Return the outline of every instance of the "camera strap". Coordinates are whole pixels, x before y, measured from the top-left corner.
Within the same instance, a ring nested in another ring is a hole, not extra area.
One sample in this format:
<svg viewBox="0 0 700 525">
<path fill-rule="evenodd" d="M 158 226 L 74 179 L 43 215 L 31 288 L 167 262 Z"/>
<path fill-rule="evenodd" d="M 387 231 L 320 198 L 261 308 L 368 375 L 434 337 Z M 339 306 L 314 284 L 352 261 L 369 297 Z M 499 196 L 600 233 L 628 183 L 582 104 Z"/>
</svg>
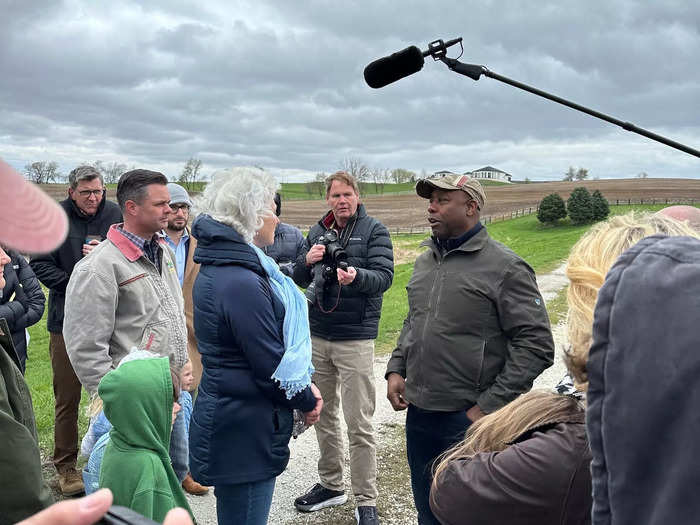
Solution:
<svg viewBox="0 0 700 525">
<path fill-rule="evenodd" d="M 346 224 L 345 228 L 340 229 L 338 232 L 339 240 L 339 244 L 345 249 L 354 230 L 358 218 L 356 213 L 351 219 L 350 223 Z M 335 220 L 334 221 L 332 227 L 337 228 L 337 224 Z"/>
</svg>

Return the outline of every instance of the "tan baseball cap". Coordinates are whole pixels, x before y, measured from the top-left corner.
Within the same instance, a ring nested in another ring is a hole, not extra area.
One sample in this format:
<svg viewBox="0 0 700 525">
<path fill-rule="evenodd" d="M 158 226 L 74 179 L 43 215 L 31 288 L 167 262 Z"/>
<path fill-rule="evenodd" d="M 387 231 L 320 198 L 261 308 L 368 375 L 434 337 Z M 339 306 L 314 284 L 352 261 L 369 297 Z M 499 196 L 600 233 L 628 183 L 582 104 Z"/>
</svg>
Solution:
<svg viewBox="0 0 700 525">
<path fill-rule="evenodd" d="M 473 200 L 477 202 L 479 209 L 483 209 L 486 202 L 486 196 L 483 188 L 479 181 L 467 175 L 463 175 L 453 174 L 434 179 L 420 179 L 416 185 L 416 192 L 420 197 L 428 199 L 436 188 L 450 191 L 461 190 L 467 193 Z"/>
<path fill-rule="evenodd" d="M 0 243 L 25 253 L 40 253 L 49 252 L 60 246 L 66 237 L 68 230 L 68 219 L 63 209 L 50 197 L 37 186 L 27 181 L 15 170 L 0 158 L 0 229 Z"/>
</svg>

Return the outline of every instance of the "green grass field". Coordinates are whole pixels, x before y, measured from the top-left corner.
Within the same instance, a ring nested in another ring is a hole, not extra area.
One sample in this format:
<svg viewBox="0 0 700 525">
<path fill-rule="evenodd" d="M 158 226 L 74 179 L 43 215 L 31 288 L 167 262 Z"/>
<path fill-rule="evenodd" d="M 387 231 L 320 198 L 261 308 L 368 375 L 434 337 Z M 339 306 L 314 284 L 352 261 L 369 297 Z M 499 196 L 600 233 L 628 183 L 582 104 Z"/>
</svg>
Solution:
<svg viewBox="0 0 700 525">
<path fill-rule="evenodd" d="M 546 273 L 557 267 L 566 257 L 570 248 L 591 225 L 574 226 L 565 220 L 554 226 L 545 226 L 539 223 L 535 214 L 488 225 L 489 235 L 502 242 L 524 258 L 538 273 Z M 32 393 L 41 450 L 48 456 L 52 453 L 53 441 L 54 400 L 52 386 L 52 374 L 48 350 L 48 336 L 44 314 L 44 319 L 29 329 L 31 339 L 26 377 Z M 396 264 L 393 285 L 385 294 L 376 347 L 377 354 L 382 355 L 392 351 L 406 315 L 408 307 L 405 288 L 412 273 L 413 262 Z M 412 260 L 421 250 L 418 245 L 428 237 L 424 234 L 417 235 L 402 234 L 392 237 L 396 251 L 411 255 L 404 260 Z M 561 293 L 550 306 L 552 321 L 557 323 L 565 311 L 565 296 Z M 664 206 L 611 206 L 611 214 L 622 214 L 632 210 L 656 211 Z M 87 419 L 85 413 L 86 397 L 84 393 L 81 409 L 80 426 L 81 437 L 85 431 Z"/>
</svg>

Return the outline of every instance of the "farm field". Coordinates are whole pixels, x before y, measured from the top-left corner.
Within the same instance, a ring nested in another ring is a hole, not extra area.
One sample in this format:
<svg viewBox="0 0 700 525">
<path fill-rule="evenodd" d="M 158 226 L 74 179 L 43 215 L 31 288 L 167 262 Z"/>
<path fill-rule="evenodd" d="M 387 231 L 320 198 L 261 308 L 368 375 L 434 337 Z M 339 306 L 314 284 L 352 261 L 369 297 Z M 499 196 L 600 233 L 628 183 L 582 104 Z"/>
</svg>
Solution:
<svg viewBox="0 0 700 525">
<path fill-rule="evenodd" d="M 684 201 L 700 202 L 700 179 L 621 179 L 578 182 L 555 182 L 493 186 L 486 186 L 487 203 L 481 217 L 493 216 L 497 217 L 530 207 L 534 208 L 543 197 L 554 192 L 558 193 L 566 200 L 573 189 L 580 186 L 586 187 L 589 191 L 600 190 L 613 205 L 619 199 L 619 204 L 627 204 L 628 200 L 652 204 L 652 199 L 657 203 Z M 391 230 L 411 228 L 427 230 L 426 212 L 427 202 L 414 194 L 402 194 L 388 195 L 368 195 L 362 199 L 369 214 L 378 219 Z M 314 201 L 293 201 L 283 202 L 281 220 L 305 229 L 315 223 L 328 208 L 324 200 Z"/>
<path fill-rule="evenodd" d="M 592 191 L 598 189 L 613 204 L 638 203 L 642 200 L 645 204 L 686 201 L 700 202 L 700 179 L 625 179 L 595 180 L 580 182 L 550 182 L 523 184 L 486 185 L 487 203 L 481 214 L 486 223 L 491 218 L 496 220 L 518 210 L 536 207 L 540 200 L 549 193 L 557 192 L 566 200 L 574 187 L 583 186 Z M 377 195 L 368 192 L 362 199 L 369 214 L 377 218 L 392 231 L 401 230 L 427 231 L 426 212 L 426 201 L 413 193 L 411 184 L 387 185 L 385 193 Z M 300 200 L 303 184 L 291 183 L 283 186 L 283 196 L 288 190 L 291 197 L 283 201 L 281 220 L 306 230 L 315 223 L 327 209 L 325 200 L 320 198 Z M 63 199 L 67 194 L 67 184 L 41 185 L 44 190 L 57 200 Z M 116 188 L 109 186 L 107 195 L 110 200 L 116 200 Z M 395 186 L 398 193 L 387 193 Z"/>
</svg>

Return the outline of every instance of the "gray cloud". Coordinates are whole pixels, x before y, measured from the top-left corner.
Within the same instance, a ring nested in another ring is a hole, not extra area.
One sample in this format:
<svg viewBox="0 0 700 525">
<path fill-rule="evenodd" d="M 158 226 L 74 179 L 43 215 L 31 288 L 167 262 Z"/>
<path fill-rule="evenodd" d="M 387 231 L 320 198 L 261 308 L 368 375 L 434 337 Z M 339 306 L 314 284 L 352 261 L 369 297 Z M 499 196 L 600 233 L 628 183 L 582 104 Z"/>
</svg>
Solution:
<svg viewBox="0 0 700 525">
<path fill-rule="evenodd" d="M 344 157 L 359 157 L 373 167 L 468 170 L 491 164 L 514 174 L 515 178 L 558 179 L 569 165 L 588 167 L 595 177 L 633 176 L 641 170 L 659 177 L 698 177 L 700 160 L 487 78 L 473 82 L 428 59 L 422 72 L 377 91 L 366 86 L 361 75 L 366 63 L 412 44 L 425 48 L 431 39 L 464 36 L 464 61 L 483 64 L 497 72 L 694 146 L 700 146 L 700 122 L 694 110 L 700 95 L 700 7 L 688 2 L 648 3 L 631 1 L 602 2 L 449 2 L 430 7 L 417 1 L 334 4 L 321 0 L 303 3 L 247 2 L 178 2 L 9 2 L 0 26 L 0 154 L 18 167 L 34 160 L 57 160 L 66 172 L 80 161 L 111 160 L 161 169 L 174 177 L 190 155 L 203 159 L 206 172 L 240 163 L 262 165 L 288 177 L 336 169 Z"/>
</svg>

